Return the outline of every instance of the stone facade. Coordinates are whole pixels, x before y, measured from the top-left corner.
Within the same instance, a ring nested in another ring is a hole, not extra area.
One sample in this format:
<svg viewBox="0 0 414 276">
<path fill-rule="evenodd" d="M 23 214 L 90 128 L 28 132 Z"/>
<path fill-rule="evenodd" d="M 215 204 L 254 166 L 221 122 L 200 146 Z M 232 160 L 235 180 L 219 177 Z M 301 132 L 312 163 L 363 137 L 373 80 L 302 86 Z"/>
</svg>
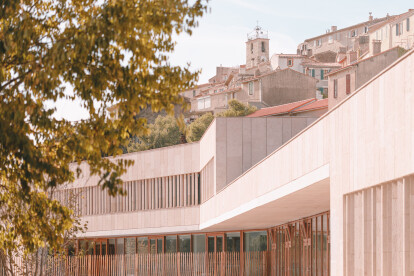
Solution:
<svg viewBox="0 0 414 276">
<path fill-rule="evenodd" d="M 404 54 L 405 50 L 399 47 L 396 47 L 389 50 L 340 69 L 328 75 L 329 89 L 329 109 L 332 108 L 344 99 L 366 83 L 372 78 L 394 62 Z"/>
<path fill-rule="evenodd" d="M 414 9 L 410 9 L 409 11 L 400 15 L 391 17 L 385 22 L 382 24 L 372 27 L 369 32 L 369 55 L 371 56 L 377 54 L 378 52 L 375 48 L 380 47 L 379 52 L 382 52 L 390 49 L 394 47 L 399 46 L 407 50 L 413 48 L 414 44 Z"/>
</svg>

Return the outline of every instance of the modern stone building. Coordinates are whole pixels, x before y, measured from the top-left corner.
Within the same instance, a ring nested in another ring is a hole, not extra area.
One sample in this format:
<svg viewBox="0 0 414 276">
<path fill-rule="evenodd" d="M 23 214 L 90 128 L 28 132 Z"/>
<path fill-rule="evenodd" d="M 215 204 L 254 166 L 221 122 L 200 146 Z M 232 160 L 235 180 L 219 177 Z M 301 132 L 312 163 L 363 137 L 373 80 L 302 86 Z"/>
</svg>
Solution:
<svg viewBox="0 0 414 276">
<path fill-rule="evenodd" d="M 168 256 L 144 259 L 149 262 L 171 258 L 178 261 L 169 275 L 178 275 L 185 265 L 193 274 L 193 267 L 207 267 L 215 275 L 222 275 L 231 270 L 234 275 L 405 275 L 414 274 L 414 108 L 414 50 L 411 50 L 360 87 L 320 118 L 286 117 L 246 118 L 216 118 L 199 142 L 117 156 L 135 162 L 123 176 L 126 197 L 111 198 L 97 186 L 97 177 L 90 177 L 87 166 L 82 164 L 83 175 L 68 187 L 84 194 L 79 199 L 79 208 L 83 220 L 89 224 L 87 232 L 78 236 L 77 249 L 85 249 L 89 254 L 110 255 Z M 130 271 L 138 271 L 143 264 L 137 256 L 129 265 Z M 168 271 L 161 263 L 153 267 L 159 271 Z M 181 262 L 181 256 L 186 256 L 191 261 Z"/>
</svg>

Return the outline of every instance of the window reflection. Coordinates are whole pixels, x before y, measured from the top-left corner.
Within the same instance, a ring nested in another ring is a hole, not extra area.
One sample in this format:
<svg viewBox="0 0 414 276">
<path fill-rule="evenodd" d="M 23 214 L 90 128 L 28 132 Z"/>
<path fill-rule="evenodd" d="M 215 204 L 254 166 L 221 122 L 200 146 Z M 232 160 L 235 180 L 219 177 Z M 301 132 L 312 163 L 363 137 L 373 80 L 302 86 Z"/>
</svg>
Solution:
<svg viewBox="0 0 414 276">
<path fill-rule="evenodd" d="M 190 252 L 191 250 L 191 235 L 180 235 L 179 238 L 179 251 L 182 252 Z"/>
<path fill-rule="evenodd" d="M 193 235 L 193 252 L 197 253 L 201 252 L 205 252 L 205 238 L 206 238 L 205 234 L 196 234 L 198 235 Z"/>
<path fill-rule="evenodd" d="M 238 232 L 234 232 L 236 233 L 227 233 L 226 236 L 226 251 L 229 252 L 240 252 L 240 233 Z"/>
<path fill-rule="evenodd" d="M 166 253 L 172 253 L 177 252 L 177 237 L 175 236 L 166 236 L 165 247 L 166 245 Z"/>
<path fill-rule="evenodd" d="M 258 251 L 266 251 L 267 249 L 267 232 L 265 231 L 257 231 L 253 232 L 248 232 L 244 233 L 244 250 L 245 252 Z"/>
</svg>

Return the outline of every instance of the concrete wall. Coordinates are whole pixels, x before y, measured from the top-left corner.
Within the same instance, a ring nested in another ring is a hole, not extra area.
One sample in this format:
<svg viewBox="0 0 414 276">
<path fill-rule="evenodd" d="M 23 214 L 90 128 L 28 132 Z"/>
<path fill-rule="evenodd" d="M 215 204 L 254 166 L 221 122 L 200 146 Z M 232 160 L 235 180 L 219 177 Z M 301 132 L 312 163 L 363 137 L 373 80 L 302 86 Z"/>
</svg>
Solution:
<svg viewBox="0 0 414 276">
<path fill-rule="evenodd" d="M 377 56 L 372 57 L 369 61 L 362 62 L 358 64 L 357 68 L 356 89 L 360 87 L 372 78 L 394 62 L 404 54 L 404 50 L 397 48 L 395 48 Z"/>
<path fill-rule="evenodd" d="M 293 102 L 307 99 L 315 97 L 316 85 L 317 80 L 303 74 L 290 69 L 286 69 L 267 75 L 262 78 L 262 101 L 270 106 L 274 106 Z"/>
<path fill-rule="evenodd" d="M 225 186 L 286 142 L 300 131 L 317 119 L 317 117 L 268 117 L 264 118 L 216 118 L 217 141 L 216 164 L 217 168 L 216 183 L 216 191 L 222 190 Z"/>
</svg>

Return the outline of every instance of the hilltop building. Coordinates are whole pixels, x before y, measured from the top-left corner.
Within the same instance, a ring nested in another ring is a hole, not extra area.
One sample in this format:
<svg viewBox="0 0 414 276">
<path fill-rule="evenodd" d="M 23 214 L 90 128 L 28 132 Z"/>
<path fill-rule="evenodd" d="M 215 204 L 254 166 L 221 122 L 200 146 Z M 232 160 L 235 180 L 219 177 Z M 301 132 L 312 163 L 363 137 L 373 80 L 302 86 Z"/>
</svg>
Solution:
<svg viewBox="0 0 414 276">
<path fill-rule="evenodd" d="M 353 63 L 347 66 L 341 68 L 328 74 L 327 77 L 329 80 L 329 110 L 335 106 L 345 98 L 362 86 L 372 78 L 401 57 L 406 51 L 402 48 L 398 46 L 390 49 L 367 58 Z"/>
<path fill-rule="evenodd" d="M 211 112 L 215 113 L 220 112 L 228 108 L 227 102 L 231 99 L 236 99 L 240 101 L 260 108 L 272 106 L 315 97 L 318 82 L 311 73 L 305 74 L 306 70 L 297 70 L 287 67 L 282 68 L 273 66 L 269 58 L 269 40 L 267 31 L 263 30 L 260 26 L 256 26 L 254 30 L 247 35 L 246 48 L 246 57 L 245 64 L 235 67 L 217 67 L 216 71 L 216 75 L 209 79 L 208 84 L 203 84 L 183 92 L 182 95 L 190 98 L 191 104 L 191 111 L 196 112 Z"/>
</svg>

